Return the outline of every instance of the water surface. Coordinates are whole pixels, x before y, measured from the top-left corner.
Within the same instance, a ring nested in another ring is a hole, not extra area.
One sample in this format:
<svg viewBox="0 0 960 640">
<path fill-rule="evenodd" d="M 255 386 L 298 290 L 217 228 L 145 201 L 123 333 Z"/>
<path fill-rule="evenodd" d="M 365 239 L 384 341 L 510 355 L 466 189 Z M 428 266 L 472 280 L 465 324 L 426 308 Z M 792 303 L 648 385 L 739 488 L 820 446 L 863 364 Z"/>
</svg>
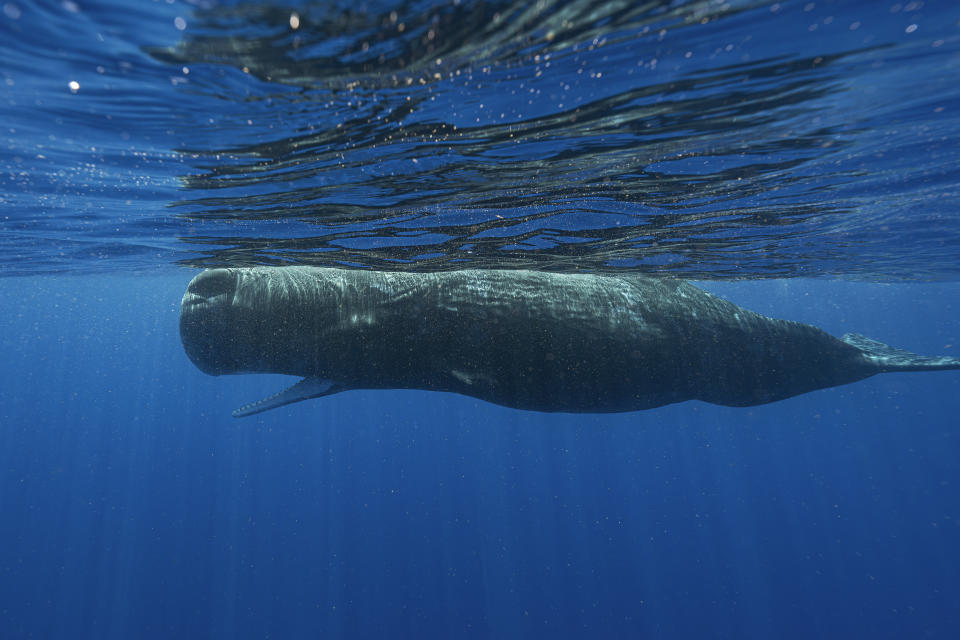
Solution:
<svg viewBox="0 0 960 640">
<path fill-rule="evenodd" d="M 938 1 L 879 4 L 856 2 L 589 2 L 309 3 L 294 7 L 260 3 L 139 3 L 133 7 L 67 3 L 5 4 L 3 56 L 4 178 L 3 273 L 82 272 L 160 265 L 319 264 L 424 270 L 481 267 L 662 271 L 706 279 L 840 275 L 865 279 L 953 279 L 957 276 L 960 89 L 954 79 L 960 59 L 959 6 Z"/>
</svg>

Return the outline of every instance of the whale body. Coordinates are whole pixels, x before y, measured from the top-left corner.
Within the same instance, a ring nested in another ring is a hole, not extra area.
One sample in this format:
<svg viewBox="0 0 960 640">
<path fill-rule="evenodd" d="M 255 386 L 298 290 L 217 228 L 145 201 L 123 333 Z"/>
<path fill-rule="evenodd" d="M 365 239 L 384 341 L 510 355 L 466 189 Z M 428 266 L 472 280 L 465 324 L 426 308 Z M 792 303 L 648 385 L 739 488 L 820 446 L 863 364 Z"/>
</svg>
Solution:
<svg viewBox="0 0 960 640">
<path fill-rule="evenodd" d="M 417 389 L 460 393 L 512 408 L 551 412 L 620 412 L 640 410 L 693 399 L 728 406 L 748 406 L 772 402 L 814 390 L 853 382 L 884 372 L 960 369 L 960 358 L 919 356 L 852 333 L 838 339 L 811 325 L 768 317 L 745 309 L 681 280 L 634 275 L 559 274 L 533 271 L 467 270 L 439 273 L 404 273 L 312 267 L 254 267 L 206 270 L 191 280 L 181 304 L 180 331 L 185 352 L 198 368 L 209 374 L 271 373 L 301 376 L 303 380 L 282 392 L 234 411 L 235 416 L 246 416 L 294 402 L 352 389 Z"/>
</svg>

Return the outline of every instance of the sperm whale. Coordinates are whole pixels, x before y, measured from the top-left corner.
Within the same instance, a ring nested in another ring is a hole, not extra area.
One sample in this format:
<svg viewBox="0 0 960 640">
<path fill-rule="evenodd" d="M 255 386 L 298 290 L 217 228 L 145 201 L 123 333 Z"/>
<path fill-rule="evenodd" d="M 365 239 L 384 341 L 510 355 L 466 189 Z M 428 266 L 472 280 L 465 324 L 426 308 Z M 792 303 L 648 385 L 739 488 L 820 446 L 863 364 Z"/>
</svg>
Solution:
<svg viewBox="0 0 960 640">
<path fill-rule="evenodd" d="M 513 408 L 551 412 L 619 412 L 641 410 L 692 399 L 728 406 L 758 405 L 888 372 L 960 369 L 960 358 L 919 356 L 852 333 L 838 339 L 811 325 L 762 316 L 680 280 L 636 275 L 561 274 L 518 270 L 464 270 L 440 273 L 406 273 L 298 266 L 211 269 L 192 279 L 181 302 L 180 329 L 183 347 L 194 364 L 207 374 L 274 373 L 300 376 L 302 380 L 286 390 L 238 409 L 233 415 L 246 416 L 295 402 L 353 389 L 418 389 L 459 393 Z"/>
</svg>

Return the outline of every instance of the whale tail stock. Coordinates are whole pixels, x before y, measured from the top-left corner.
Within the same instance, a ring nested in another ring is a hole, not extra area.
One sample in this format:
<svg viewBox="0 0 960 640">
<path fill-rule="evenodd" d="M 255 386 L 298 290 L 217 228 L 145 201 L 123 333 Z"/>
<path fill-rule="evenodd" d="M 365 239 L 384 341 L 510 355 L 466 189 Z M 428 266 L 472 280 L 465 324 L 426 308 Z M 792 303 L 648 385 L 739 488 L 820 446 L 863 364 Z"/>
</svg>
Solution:
<svg viewBox="0 0 960 640">
<path fill-rule="evenodd" d="M 895 348 L 880 342 L 855 333 L 849 333 L 841 336 L 842 341 L 860 350 L 866 358 L 876 365 L 881 372 L 900 372 L 946 370 L 960 370 L 960 358 L 941 356 L 922 356 L 909 351 Z"/>
</svg>

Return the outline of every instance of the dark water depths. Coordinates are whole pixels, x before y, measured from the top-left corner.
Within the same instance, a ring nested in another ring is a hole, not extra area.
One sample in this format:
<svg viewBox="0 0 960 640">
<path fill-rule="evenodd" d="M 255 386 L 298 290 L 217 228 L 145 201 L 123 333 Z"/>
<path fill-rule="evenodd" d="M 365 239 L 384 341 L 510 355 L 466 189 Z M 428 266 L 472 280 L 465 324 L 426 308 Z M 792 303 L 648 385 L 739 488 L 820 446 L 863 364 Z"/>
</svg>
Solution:
<svg viewBox="0 0 960 640">
<path fill-rule="evenodd" d="M 478 638 L 798 638 L 956 638 L 960 629 L 960 547 L 957 373 L 890 374 L 760 407 L 736 409 L 690 402 L 644 412 L 607 415 L 524 413 L 452 394 L 405 391 L 351 391 L 236 421 L 229 411 L 292 382 L 278 376 L 206 377 L 185 358 L 176 328 L 184 273 L 157 276 L 21 277 L 0 279 L 0 390 L 0 637 L 7 638 Z M 719 292 L 757 311 L 817 324 L 835 335 L 854 330 L 922 353 L 953 353 L 960 344 L 958 284 L 880 284 L 790 280 L 712 284 Z"/>
<path fill-rule="evenodd" d="M 958 275 L 960 132 L 960 4 L 934 1 L 901 3 L 829 2 L 582 2 L 308 3 L 292 7 L 261 3 L 5 4 L 0 85 L 3 274 L 140 268 L 173 263 L 195 266 L 270 264 L 363 265 L 394 269 L 489 267 L 658 271 L 705 278 L 835 275 L 872 279 L 955 279 Z"/>
</svg>

